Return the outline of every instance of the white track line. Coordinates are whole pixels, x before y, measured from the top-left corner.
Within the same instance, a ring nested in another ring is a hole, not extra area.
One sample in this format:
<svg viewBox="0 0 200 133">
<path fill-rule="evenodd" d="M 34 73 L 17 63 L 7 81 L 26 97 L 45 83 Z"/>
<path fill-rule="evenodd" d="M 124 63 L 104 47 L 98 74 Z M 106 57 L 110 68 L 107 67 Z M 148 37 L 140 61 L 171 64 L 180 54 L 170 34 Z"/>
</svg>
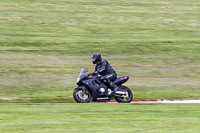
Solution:
<svg viewBox="0 0 200 133">
<path fill-rule="evenodd" d="M 168 100 L 162 100 L 164 101 L 159 101 L 157 102 L 166 103 L 200 103 L 200 100 L 170 100 L 172 101 Z"/>
<path fill-rule="evenodd" d="M 131 101 L 131 103 L 200 103 L 200 100 L 158 100 L 156 101 Z M 108 103 L 118 103 L 116 102 L 105 102 Z"/>
</svg>

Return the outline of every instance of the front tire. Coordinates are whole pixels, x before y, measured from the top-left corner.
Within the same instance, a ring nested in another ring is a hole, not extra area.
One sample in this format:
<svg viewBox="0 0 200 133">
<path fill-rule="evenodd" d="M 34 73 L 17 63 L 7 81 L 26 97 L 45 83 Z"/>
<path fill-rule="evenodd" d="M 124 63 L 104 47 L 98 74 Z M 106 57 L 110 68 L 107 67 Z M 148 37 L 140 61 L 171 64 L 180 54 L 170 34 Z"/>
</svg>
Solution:
<svg viewBox="0 0 200 133">
<path fill-rule="evenodd" d="M 79 88 L 77 89 L 75 89 L 73 93 L 74 100 L 78 103 L 89 103 L 91 100 L 91 94 L 90 93 L 86 88 L 85 93 L 83 89 Z"/>
<path fill-rule="evenodd" d="M 119 103 L 130 103 L 132 101 L 133 95 L 131 91 L 128 87 L 124 86 L 119 86 L 119 90 L 124 91 L 126 91 L 126 95 L 119 96 L 115 96 L 115 100 Z"/>
</svg>

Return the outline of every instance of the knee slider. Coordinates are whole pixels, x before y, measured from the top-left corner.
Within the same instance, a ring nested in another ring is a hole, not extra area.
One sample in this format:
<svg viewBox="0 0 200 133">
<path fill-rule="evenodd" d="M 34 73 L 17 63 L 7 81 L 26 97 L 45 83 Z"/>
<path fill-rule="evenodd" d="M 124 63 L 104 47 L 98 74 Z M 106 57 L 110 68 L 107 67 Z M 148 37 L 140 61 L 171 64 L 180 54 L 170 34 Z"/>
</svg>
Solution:
<svg viewBox="0 0 200 133">
<path fill-rule="evenodd" d="M 102 80 L 104 81 L 102 82 L 107 83 L 107 80 L 105 79 Z"/>
<path fill-rule="evenodd" d="M 102 77 L 101 80 L 105 83 L 107 83 L 107 79 L 104 77 Z"/>
</svg>

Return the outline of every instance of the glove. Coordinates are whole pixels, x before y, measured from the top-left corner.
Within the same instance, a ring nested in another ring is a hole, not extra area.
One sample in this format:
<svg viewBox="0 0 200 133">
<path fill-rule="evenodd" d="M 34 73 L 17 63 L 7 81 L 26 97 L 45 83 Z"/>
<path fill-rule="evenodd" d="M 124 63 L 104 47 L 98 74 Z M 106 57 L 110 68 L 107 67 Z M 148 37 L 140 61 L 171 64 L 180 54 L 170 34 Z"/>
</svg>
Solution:
<svg viewBox="0 0 200 133">
<path fill-rule="evenodd" d="M 95 75 L 99 74 L 98 73 L 96 70 L 95 72 L 89 73 L 88 76 Z"/>
</svg>

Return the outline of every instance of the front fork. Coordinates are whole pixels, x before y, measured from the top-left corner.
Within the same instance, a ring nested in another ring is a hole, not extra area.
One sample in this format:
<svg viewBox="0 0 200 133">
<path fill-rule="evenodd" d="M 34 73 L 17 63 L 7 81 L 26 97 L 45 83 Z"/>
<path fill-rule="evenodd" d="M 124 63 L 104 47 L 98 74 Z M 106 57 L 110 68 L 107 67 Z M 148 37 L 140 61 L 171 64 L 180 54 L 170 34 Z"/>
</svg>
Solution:
<svg viewBox="0 0 200 133">
<path fill-rule="evenodd" d="M 82 89 L 85 94 L 88 94 L 88 91 L 85 90 L 88 90 L 86 86 L 79 86 L 74 89 Z"/>
</svg>

